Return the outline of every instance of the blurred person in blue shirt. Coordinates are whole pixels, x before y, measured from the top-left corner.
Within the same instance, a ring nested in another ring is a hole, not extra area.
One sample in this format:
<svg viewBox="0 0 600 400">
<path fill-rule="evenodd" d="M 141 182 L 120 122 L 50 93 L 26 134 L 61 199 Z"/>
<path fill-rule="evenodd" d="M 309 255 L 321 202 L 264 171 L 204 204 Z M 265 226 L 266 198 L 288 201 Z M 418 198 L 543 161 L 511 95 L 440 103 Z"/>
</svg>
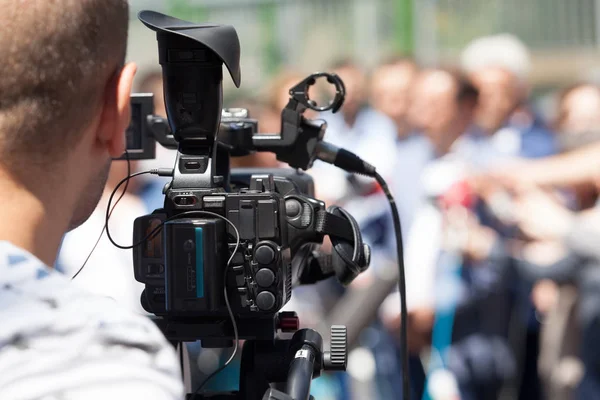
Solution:
<svg viewBox="0 0 600 400">
<path fill-rule="evenodd" d="M 370 102 L 373 108 L 385 115 L 392 120 L 395 126 L 396 136 L 398 142 L 402 142 L 406 139 L 411 137 L 415 132 L 408 120 L 408 112 L 410 105 L 410 97 L 412 88 L 419 71 L 417 64 L 410 58 L 395 56 L 381 64 L 375 69 L 372 75 L 370 89 Z"/>
<path fill-rule="evenodd" d="M 525 45 L 517 38 L 508 34 L 504 34 L 475 39 L 464 50 L 461 57 L 462 66 L 476 85 L 480 93 L 480 99 L 476 119 L 479 126 L 490 136 L 495 147 L 504 154 L 529 158 L 537 158 L 554 154 L 557 149 L 554 135 L 532 109 L 528 103 L 529 87 L 528 78 L 530 67 L 530 54 Z"/>
<path fill-rule="evenodd" d="M 414 151 L 418 136 L 408 120 L 408 112 L 412 87 L 419 71 L 418 67 L 412 59 L 401 57 L 393 57 L 378 66 L 373 72 L 370 84 L 370 103 L 375 110 L 388 117 L 393 123 L 395 127 L 395 139 L 390 141 L 390 153 L 394 152 L 385 176 L 392 189 L 398 180 L 397 167 L 402 163 L 402 175 L 405 179 L 399 190 L 403 192 L 402 196 L 395 198 L 398 204 L 402 225 L 403 232 L 406 234 L 413 213 L 419 199 L 418 178 L 421 166 L 425 163 L 418 161 L 421 153 Z M 346 205 L 352 212 L 359 222 L 363 231 L 363 237 L 372 247 L 376 258 L 386 250 L 388 235 L 392 234 L 391 215 L 385 196 L 379 191 L 374 191 L 366 195 L 349 201 Z M 377 266 L 377 260 L 373 261 L 372 266 Z"/>
<path fill-rule="evenodd" d="M 420 69 L 412 59 L 395 56 L 385 61 L 374 70 L 370 83 L 370 101 L 373 108 L 390 118 L 395 127 L 394 158 L 390 166 L 396 166 L 399 159 L 404 160 L 406 168 L 401 172 L 413 182 L 400 189 L 405 195 L 396 198 L 400 211 L 404 231 L 417 203 L 418 193 L 417 186 L 421 163 L 411 159 L 417 136 L 408 119 L 412 87 Z M 372 246 L 373 256 L 370 270 L 362 274 L 360 284 L 368 284 L 375 269 L 380 270 L 387 257 L 389 235 L 393 235 L 389 206 L 383 193 L 378 191 L 350 202 L 346 205 L 360 221 L 364 240 Z M 362 334 L 361 344 L 372 352 L 376 366 L 374 381 L 380 399 L 396 397 L 401 390 L 400 381 L 401 370 L 398 343 L 378 320 Z M 420 364 L 418 358 L 412 358 L 410 363 L 418 368 L 411 367 L 411 378 L 416 379 L 410 386 L 419 387 L 423 381 L 418 379 Z M 396 173 L 392 171 L 386 177 L 391 185 Z M 419 397 L 419 392 L 413 392 L 413 397 Z"/>
<path fill-rule="evenodd" d="M 393 121 L 384 115 L 370 107 L 367 102 L 367 80 L 365 72 L 355 62 L 345 60 L 335 64 L 330 70 L 340 76 L 346 86 L 346 96 L 342 108 L 335 114 L 328 112 L 323 113 L 319 116 L 328 123 L 325 140 L 336 146 L 352 151 L 368 162 L 374 165 L 383 176 L 389 176 L 393 165 L 396 131 Z M 372 191 L 375 186 L 370 180 L 364 181 L 359 179 L 352 184 L 347 173 L 333 166 L 317 161 L 312 170 L 316 188 L 316 196 L 330 204 L 343 202 L 357 195 Z"/>
<path fill-rule="evenodd" d="M 385 176 L 392 188 L 403 195 L 396 197 L 402 222 L 402 229 L 406 234 L 412 216 L 420 198 L 418 184 L 418 177 L 425 162 L 418 148 L 423 140 L 409 121 L 408 114 L 411 103 L 411 92 L 420 69 L 412 59 L 400 57 L 394 57 L 378 66 L 372 74 L 370 100 L 374 109 L 389 117 L 395 125 L 395 137 L 394 154 L 389 175 Z M 371 211 L 373 219 L 368 230 L 374 230 L 374 228 L 381 228 L 381 222 L 377 221 L 382 218 L 389 221 L 389 208 L 382 194 L 372 199 L 381 214 L 375 214 Z"/>
</svg>

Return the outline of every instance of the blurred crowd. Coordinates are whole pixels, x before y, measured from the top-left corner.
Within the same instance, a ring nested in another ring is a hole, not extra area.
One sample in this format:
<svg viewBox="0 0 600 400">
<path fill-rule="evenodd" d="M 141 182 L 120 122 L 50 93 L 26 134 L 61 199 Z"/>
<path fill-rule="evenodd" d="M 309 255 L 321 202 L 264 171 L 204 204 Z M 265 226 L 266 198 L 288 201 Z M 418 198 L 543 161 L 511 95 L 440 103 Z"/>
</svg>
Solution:
<svg viewBox="0 0 600 400">
<path fill-rule="evenodd" d="M 352 60 L 342 60 L 329 68 L 344 80 L 348 96 L 338 114 L 306 112 L 306 117 L 324 119 L 328 126 L 325 140 L 354 152 L 375 166 L 391 187 L 400 211 L 405 255 L 411 387 L 412 398 L 439 400 L 536 399 L 600 399 L 600 286 L 600 212 L 596 209 L 600 179 L 600 87 L 590 81 L 577 83 L 556 93 L 555 109 L 540 115 L 532 103 L 529 81 L 530 60 L 527 48 L 512 35 L 500 35 L 476 39 L 465 48 L 457 65 L 423 66 L 406 57 L 392 57 L 368 72 Z M 380 291 L 375 283 L 396 268 L 394 232 L 387 202 L 379 186 L 367 179 L 354 177 L 318 161 L 311 171 L 319 200 L 344 206 L 357 219 L 373 249 L 372 267 L 347 289 L 330 282 L 298 289 L 288 307 L 299 312 L 304 326 L 316 326 L 356 292 Z M 315 382 L 313 393 L 317 399 L 400 399 L 401 370 L 399 360 L 400 298 L 390 287 L 372 309 L 359 307 L 351 312 L 367 314 L 351 353 L 348 378 L 332 374 Z M 143 287 L 133 279 L 132 253 L 114 248 L 103 236 L 75 283 L 113 298 L 141 312 L 138 299 Z M 84 262 L 103 228 L 107 198 L 128 169 L 126 163 L 114 163 L 103 201 L 88 222 L 65 237 L 57 268 L 74 275 Z M 114 239 L 121 244 L 130 244 L 133 218 L 161 207 L 163 178 L 132 180 L 109 225 Z M 305 77 L 291 70 L 280 73 L 261 96 L 236 100 L 228 106 L 247 108 L 262 132 L 280 132 L 280 112 L 287 103 L 289 89 Z M 160 73 L 150 73 L 141 81 L 137 91 L 155 93 L 155 114 L 164 115 Z M 232 159 L 232 167 L 283 167 L 272 154 L 260 153 Z M 132 163 L 133 170 L 172 166 L 175 158 L 173 151 L 157 148 L 157 160 Z M 219 361 L 204 354 L 197 364 L 200 372 L 209 373 Z M 315 95 L 327 98 L 326 90 Z"/>
</svg>

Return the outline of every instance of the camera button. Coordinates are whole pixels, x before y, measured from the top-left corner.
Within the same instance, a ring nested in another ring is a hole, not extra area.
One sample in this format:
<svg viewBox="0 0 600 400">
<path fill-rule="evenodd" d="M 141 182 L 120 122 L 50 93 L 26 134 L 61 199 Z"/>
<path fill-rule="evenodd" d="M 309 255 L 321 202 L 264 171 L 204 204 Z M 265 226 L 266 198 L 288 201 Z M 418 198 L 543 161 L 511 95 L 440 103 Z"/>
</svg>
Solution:
<svg viewBox="0 0 600 400">
<path fill-rule="evenodd" d="M 270 310 L 275 306 L 276 300 L 275 296 L 270 292 L 266 291 L 262 291 L 264 292 L 259 293 L 256 299 L 256 303 L 259 308 L 260 309 L 264 311 L 269 311 Z"/>
<path fill-rule="evenodd" d="M 164 273 L 164 266 L 161 264 L 149 264 L 147 267 L 147 273 L 150 275 L 156 275 Z"/>
<path fill-rule="evenodd" d="M 192 195 L 182 195 L 178 196 L 174 196 L 173 201 L 176 205 L 181 206 L 191 206 L 195 205 L 198 201 L 196 197 Z"/>
<path fill-rule="evenodd" d="M 264 287 L 268 287 L 272 285 L 275 280 L 275 274 L 271 270 L 267 268 L 263 268 L 258 271 L 255 278 L 259 286 Z"/>
<path fill-rule="evenodd" d="M 257 248 L 255 252 L 255 260 L 260 264 L 264 265 L 268 265 L 272 263 L 275 259 L 275 252 L 271 247 L 266 245 L 262 245 Z"/>
<path fill-rule="evenodd" d="M 290 199 L 285 202 L 286 209 L 286 213 L 287 217 L 292 218 L 299 216 L 302 211 L 302 206 L 299 201 L 294 199 Z"/>
<path fill-rule="evenodd" d="M 197 170 L 201 168 L 201 164 L 199 162 L 195 161 L 187 161 L 189 162 L 185 162 L 184 167 L 185 165 L 185 169 L 190 170 Z"/>
<path fill-rule="evenodd" d="M 186 252 L 190 252 L 195 249 L 195 245 L 194 241 L 190 240 L 188 240 L 184 242 L 184 251 Z"/>
</svg>

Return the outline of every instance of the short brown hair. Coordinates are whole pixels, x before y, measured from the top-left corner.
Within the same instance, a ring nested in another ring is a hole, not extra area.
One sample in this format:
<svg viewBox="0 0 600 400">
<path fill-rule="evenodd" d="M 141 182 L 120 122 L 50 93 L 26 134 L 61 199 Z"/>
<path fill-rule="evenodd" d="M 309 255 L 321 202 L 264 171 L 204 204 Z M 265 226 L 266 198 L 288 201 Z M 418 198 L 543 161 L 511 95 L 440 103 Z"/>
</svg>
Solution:
<svg viewBox="0 0 600 400">
<path fill-rule="evenodd" d="M 11 167 L 24 158 L 30 163 L 40 165 L 60 159 L 61 155 L 80 140 L 82 131 L 94 116 L 108 85 L 124 65 L 125 58 L 129 15 L 127 0 L 32 0 L 26 1 L 0 0 L 0 53 L 2 57 L 0 64 L 0 161 Z"/>
<path fill-rule="evenodd" d="M 462 104 L 466 104 L 472 107 L 476 106 L 479 100 L 479 90 L 468 76 L 460 70 L 452 66 L 444 66 L 440 67 L 431 68 L 431 71 L 443 71 L 450 75 L 453 79 L 456 85 L 456 101 Z"/>
</svg>

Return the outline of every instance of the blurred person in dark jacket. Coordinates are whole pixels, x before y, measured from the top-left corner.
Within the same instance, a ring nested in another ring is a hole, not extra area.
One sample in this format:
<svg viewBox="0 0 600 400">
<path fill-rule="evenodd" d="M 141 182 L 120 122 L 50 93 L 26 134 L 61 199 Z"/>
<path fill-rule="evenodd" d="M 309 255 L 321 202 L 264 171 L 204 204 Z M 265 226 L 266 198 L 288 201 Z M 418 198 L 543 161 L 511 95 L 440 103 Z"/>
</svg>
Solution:
<svg viewBox="0 0 600 400">
<path fill-rule="evenodd" d="M 538 366 L 546 398 L 550 400 L 574 399 L 583 373 L 580 357 L 581 345 L 580 319 L 578 314 L 579 294 L 574 279 L 567 282 L 544 279 L 535 284 L 532 294 L 535 306 L 544 319 L 540 339 L 540 354 Z M 600 90 L 597 85 L 586 83 L 579 83 L 562 90 L 558 97 L 558 104 L 553 127 L 558 136 L 558 142 L 562 152 L 575 149 L 600 138 Z M 562 201 L 573 210 L 585 210 L 593 207 L 598 198 L 598 186 L 590 181 L 571 185 L 569 191 L 562 192 L 571 195 Z M 539 252 L 548 253 L 548 246 L 541 243 Z"/>
<path fill-rule="evenodd" d="M 505 157 L 498 153 L 486 135 L 475 125 L 475 112 L 477 108 L 478 92 L 469 79 L 454 71 L 445 69 L 429 69 L 420 73 L 415 84 L 409 115 L 413 124 L 423 135 L 409 155 L 422 164 L 419 184 L 410 191 L 420 190 L 422 203 L 417 211 L 406 242 L 407 298 L 411 354 L 418 354 L 429 345 L 439 305 L 447 306 L 451 303 L 441 299 L 441 295 L 447 292 L 443 287 L 448 284 L 445 273 L 446 263 L 444 237 L 444 215 L 437 205 L 437 198 L 472 171 L 505 161 Z M 463 293 L 455 301 L 456 308 L 447 364 L 464 399 L 483 399 L 494 398 L 503 379 L 510 373 L 513 363 L 505 338 L 506 320 L 506 288 L 503 279 L 492 266 L 485 264 L 472 265 L 466 261 L 456 293 Z M 382 315 L 389 329 L 397 333 L 400 327 L 399 302 L 393 295 L 386 302 Z M 398 192 L 398 196 L 405 196 L 404 192 Z"/>
<path fill-rule="evenodd" d="M 586 179 L 564 179 L 563 169 L 571 169 L 565 161 L 574 160 L 574 156 L 566 154 L 548 161 L 542 160 L 510 170 L 514 180 L 508 187 L 518 193 L 517 200 L 510 206 L 520 230 L 533 242 L 516 253 L 516 257 L 525 260 L 515 264 L 521 277 L 530 281 L 551 280 L 562 286 L 557 299 L 551 300 L 556 311 L 551 310 L 542 337 L 542 344 L 547 343 L 540 356 L 540 370 L 545 380 L 546 395 L 551 399 L 578 398 L 597 398 L 600 386 L 599 351 L 595 338 L 600 334 L 600 271 L 596 252 L 600 220 L 597 208 L 591 208 L 597 198 L 599 173 L 586 169 L 581 170 L 582 163 L 571 164 L 576 170 L 567 173 L 569 177 L 586 177 Z M 596 122 L 600 114 L 600 92 L 594 84 L 577 84 L 563 91 L 559 98 L 559 109 L 555 126 L 564 149 L 574 150 L 574 154 L 592 154 L 595 145 L 590 143 L 599 138 Z M 535 181 L 547 185 L 552 183 L 574 193 L 574 197 L 561 198 L 534 188 Z M 536 165 L 552 167 L 541 169 L 543 173 L 536 177 Z M 593 166 L 589 155 L 582 160 Z M 584 369 L 578 364 L 577 355 L 581 357 Z M 592 146 L 585 150 L 575 150 L 580 146 Z M 579 294 L 573 292 L 569 285 L 575 285 Z M 552 173 L 558 175 L 553 183 Z M 589 210 L 577 213 L 571 210 Z M 549 285 L 544 284 L 548 293 Z M 507 175 L 502 181 L 511 178 Z"/>
<path fill-rule="evenodd" d="M 504 154 L 529 158 L 537 158 L 554 154 L 557 150 L 554 136 L 528 104 L 529 87 L 528 78 L 530 67 L 530 57 L 528 49 L 517 37 L 507 34 L 479 38 L 471 42 L 462 53 L 461 60 L 463 68 L 470 76 L 480 91 L 480 102 L 477 114 L 477 124 L 491 137 L 496 148 Z"/>
<path fill-rule="evenodd" d="M 470 255 L 507 269 L 514 267 L 517 278 L 533 282 L 551 280 L 561 285 L 575 285 L 579 291 L 576 318 L 563 320 L 572 323 L 559 331 L 547 332 L 556 335 L 582 335 L 572 344 L 554 340 L 554 344 L 563 356 L 555 360 L 554 369 L 549 371 L 550 366 L 544 366 L 541 372 L 550 373 L 546 396 L 551 399 L 600 399 L 600 348 L 596 340 L 600 333 L 600 254 L 597 249 L 600 238 L 600 212 L 596 209 L 575 213 L 566 207 L 554 196 L 539 189 L 530 188 L 519 191 L 513 205 L 513 219 L 529 242 L 525 244 L 519 242 L 503 240 L 489 228 L 473 227 L 468 234 L 473 244 L 467 251 Z M 579 354 L 583 368 L 572 358 L 573 354 Z"/>
<path fill-rule="evenodd" d="M 530 91 L 529 78 L 531 63 L 529 50 L 518 38 L 510 34 L 501 34 L 476 39 L 466 46 L 461 56 L 462 67 L 470 76 L 479 89 L 481 94 L 477 117 L 477 123 L 490 137 L 493 144 L 498 151 L 508 156 L 526 158 L 539 158 L 555 154 L 558 150 L 555 135 L 538 116 L 530 104 L 528 99 Z M 516 283 L 515 289 L 522 294 L 522 302 L 531 309 L 523 323 L 528 326 L 525 362 L 526 366 L 522 398 L 532 399 L 539 398 L 536 364 L 538 356 L 539 323 L 535 317 L 533 304 L 530 303 L 529 293 L 532 289 L 523 283 Z"/>
</svg>

